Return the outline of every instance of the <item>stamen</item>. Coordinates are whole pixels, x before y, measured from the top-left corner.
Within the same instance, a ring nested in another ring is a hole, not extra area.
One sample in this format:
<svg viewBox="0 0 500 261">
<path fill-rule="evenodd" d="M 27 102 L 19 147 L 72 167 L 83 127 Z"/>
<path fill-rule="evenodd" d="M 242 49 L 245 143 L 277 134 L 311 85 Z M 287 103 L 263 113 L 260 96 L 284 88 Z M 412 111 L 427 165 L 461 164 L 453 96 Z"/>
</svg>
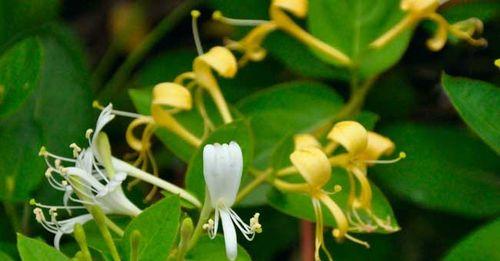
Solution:
<svg viewBox="0 0 500 261">
<path fill-rule="evenodd" d="M 77 158 L 79 154 L 82 150 L 77 144 L 73 143 L 68 146 L 72 149 L 73 149 L 73 157 L 76 158 Z"/>
<path fill-rule="evenodd" d="M 236 19 L 232 18 L 224 17 L 221 11 L 217 10 L 218 11 L 213 12 L 212 17 L 214 20 L 231 25 L 236 26 L 257 26 L 268 22 L 270 22 L 265 20 L 245 19 Z"/>
<path fill-rule="evenodd" d="M 355 243 L 357 243 L 366 247 L 366 248 L 370 248 L 369 242 L 368 244 L 366 241 L 363 241 L 352 236 L 346 233 L 345 236 L 346 238 Z"/>
<path fill-rule="evenodd" d="M 42 223 L 45 219 L 42 209 L 37 207 L 37 208 L 34 209 L 33 212 L 38 223 Z"/>
<path fill-rule="evenodd" d="M 144 117 L 144 115 L 124 111 L 116 110 L 112 109 L 111 112 L 113 114 L 121 116 L 133 118 L 137 118 Z M 94 100 L 92 104 L 93 107 L 100 110 L 104 110 L 105 108 L 104 106 L 100 104 L 97 100 Z M 86 137 L 89 138 L 91 136 L 86 134 Z M 86 131 L 88 132 L 90 129 Z"/>
<path fill-rule="evenodd" d="M 85 135 L 86 138 L 89 139 L 90 139 L 92 134 L 93 134 L 93 129 L 87 129 Z"/>
<path fill-rule="evenodd" d="M 363 162 L 370 164 L 389 164 L 394 163 L 406 158 L 406 153 L 404 152 L 400 152 L 398 157 L 394 159 L 390 160 L 366 160 Z"/>
<path fill-rule="evenodd" d="M 202 228 L 207 231 L 207 232 L 211 238 L 215 236 L 214 234 L 213 236 L 214 230 L 214 220 L 211 219 L 211 218 L 206 222 L 208 223 L 203 224 Z"/>
<path fill-rule="evenodd" d="M 321 191 L 327 194 L 332 195 L 337 193 L 341 191 L 342 191 L 342 186 L 337 184 L 334 186 L 334 190 L 333 191 L 329 191 L 323 190 Z"/>
<path fill-rule="evenodd" d="M 48 153 L 46 149 L 45 146 L 42 146 L 40 149 L 39 154 L 37 155 L 45 157 L 49 154 Z"/>
<path fill-rule="evenodd" d="M 197 24 L 197 21 L 201 14 L 198 10 L 193 10 L 192 12 L 191 10 L 192 22 L 192 28 L 193 36 L 198 55 L 200 56 L 204 54 L 203 49 L 202 47 Z"/>
<path fill-rule="evenodd" d="M 250 227 L 253 232 L 258 233 L 262 233 L 262 226 L 259 222 L 260 213 L 255 213 L 253 217 L 250 220 Z"/>
</svg>

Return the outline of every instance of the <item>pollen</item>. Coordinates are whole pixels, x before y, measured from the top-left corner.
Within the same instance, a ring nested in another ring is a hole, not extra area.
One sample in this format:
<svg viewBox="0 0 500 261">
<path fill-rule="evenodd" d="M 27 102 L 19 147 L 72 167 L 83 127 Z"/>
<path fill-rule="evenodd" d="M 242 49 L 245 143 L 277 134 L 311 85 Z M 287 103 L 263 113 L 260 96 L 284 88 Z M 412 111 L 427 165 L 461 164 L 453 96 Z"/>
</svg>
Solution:
<svg viewBox="0 0 500 261">
<path fill-rule="evenodd" d="M 260 213 L 255 213 L 253 217 L 250 220 L 250 227 L 253 232 L 258 233 L 262 233 L 262 226 L 259 222 Z"/>
<path fill-rule="evenodd" d="M 73 149 L 73 157 L 76 158 L 77 158 L 79 154 L 82 150 L 77 144 L 73 143 L 70 146 L 69 144 L 69 148 Z"/>
<path fill-rule="evenodd" d="M 45 156 L 44 157 L 48 155 L 48 153 L 45 147 L 46 146 L 42 146 L 40 149 L 39 154 L 37 155 L 41 156 Z"/>
<path fill-rule="evenodd" d="M 87 129 L 85 133 L 85 137 L 88 139 L 90 139 L 90 138 L 93 133 L 93 129 Z"/>
<path fill-rule="evenodd" d="M 210 219 L 206 222 L 208 223 L 203 224 L 202 228 L 205 230 L 209 231 L 213 230 L 214 226 L 214 221 L 211 219 Z"/>
</svg>

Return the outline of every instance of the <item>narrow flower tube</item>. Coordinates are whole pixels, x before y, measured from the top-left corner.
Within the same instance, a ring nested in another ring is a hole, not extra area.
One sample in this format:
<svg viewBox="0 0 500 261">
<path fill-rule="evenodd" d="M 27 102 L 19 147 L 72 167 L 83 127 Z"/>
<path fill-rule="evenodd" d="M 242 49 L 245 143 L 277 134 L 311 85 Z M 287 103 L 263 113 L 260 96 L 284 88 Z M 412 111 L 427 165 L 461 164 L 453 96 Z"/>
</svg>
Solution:
<svg viewBox="0 0 500 261">
<path fill-rule="evenodd" d="M 204 147 L 203 154 L 203 172 L 209 195 L 211 204 L 215 211 L 215 221 L 210 219 L 203 227 L 208 231 L 210 238 L 215 238 L 218 228 L 219 218 L 221 219 L 224 235 L 226 253 L 228 260 L 235 260 L 237 256 L 237 241 L 235 225 L 247 240 L 253 240 L 255 233 L 260 233 L 262 228 L 258 220 L 259 216 L 258 213 L 250 220 L 250 224 L 246 224 L 231 208 L 235 201 L 240 184 L 243 167 L 243 157 L 241 149 L 237 143 L 233 141 L 228 144 L 209 144 Z"/>
</svg>

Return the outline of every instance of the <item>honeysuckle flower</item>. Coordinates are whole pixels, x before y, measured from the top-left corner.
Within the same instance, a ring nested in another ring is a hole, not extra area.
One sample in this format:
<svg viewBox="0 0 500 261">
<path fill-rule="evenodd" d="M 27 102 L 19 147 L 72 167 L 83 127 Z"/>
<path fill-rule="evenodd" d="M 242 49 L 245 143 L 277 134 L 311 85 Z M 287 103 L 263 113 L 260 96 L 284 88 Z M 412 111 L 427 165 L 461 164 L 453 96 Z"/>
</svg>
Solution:
<svg viewBox="0 0 500 261">
<path fill-rule="evenodd" d="M 107 214 L 115 214 L 131 216 L 137 216 L 141 211 L 125 195 L 121 187 L 121 183 L 126 177 L 125 173 L 112 171 L 108 168 L 103 167 L 101 159 L 106 158 L 102 151 L 97 154 L 91 149 L 81 149 L 72 143 L 73 153 L 77 156 L 76 159 L 67 158 L 55 155 L 49 152 L 42 147 L 40 154 L 45 158 L 48 168 L 45 175 L 50 185 L 57 190 L 64 192 L 63 201 L 63 206 L 52 206 L 39 203 L 33 200 L 29 203 L 38 207 L 33 210 L 37 221 L 50 232 L 55 233 L 54 246 L 59 249 L 59 242 L 63 234 L 68 234 L 73 232 L 74 225 L 78 223 L 83 224 L 92 219 L 92 214 L 84 214 L 64 220 L 57 220 L 58 210 L 61 209 L 67 210 L 71 215 L 71 210 L 78 209 L 85 209 L 96 204 Z M 50 220 L 45 219 L 42 208 L 49 209 Z M 68 163 L 73 166 L 67 167 L 62 165 Z M 94 143 L 91 139 L 89 143 Z"/>
<path fill-rule="evenodd" d="M 255 233 L 262 233 L 262 228 L 259 222 L 259 213 L 256 213 L 250 220 L 250 224 L 246 224 L 231 208 L 235 202 L 237 193 L 239 189 L 243 167 L 243 158 L 241 149 L 237 143 L 233 141 L 228 144 L 209 144 L 204 147 L 203 154 L 203 170 L 211 205 L 215 210 L 214 220 L 210 219 L 204 227 L 208 232 L 211 239 L 215 238 L 218 229 L 219 217 L 221 220 L 224 234 L 226 253 L 228 260 L 235 260 L 237 256 L 237 238 L 235 228 L 235 224 L 247 240 L 253 240 Z"/>
<path fill-rule="evenodd" d="M 376 133 L 367 131 L 361 124 L 353 121 L 344 121 L 336 124 L 332 129 L 327 136 L 328 139 L 344 147 L 347 152 L 335 155 L 328 160 L 332 166 L 340 166 L 344 168 L 348 171 L 350 179 L 350 190 L 348 202 L 354 209 L 362 208 L 371 213 L 372 193 L 371 186 L 367 177 L 367 167 L 374 164 L 394 163 L 407 156 L 402 151 L 397 159 L 391 160 L 378 160 L 382 155 L 390 155 L 394 150 L 395 145 L 391 140 Z M 391 221 L 383 222 L 375 216 L 372 216 L 380 226 L 389 231 L 398 230 L 385 223 Z M 359 182 L 360 192 L 358 196 L 356 190 L 355 178 Z M 358 222 L 362 223 L 359 217 Z"/>
<path fill-rule="evenodd" d="M 262 47 L 262 42 L 269 33 L 279 29 L 289 34 L 305 44 L 314 50 L 327 56 L 341 65 L 350 66 L 352 62 L 349 57 L 337 49 L 319 40 L 304 30 L 293 21 L 287 14 L 288 12 L 299 18 L 303 18 L 307 15 L 308 7 L 308 0 L 273 0 L 270 6 L 269 11 L 270 21 L 254 20 L 243 20 L 224 17 L 220 11 L 215 12 L 213 16 L 214 19 L 225 23 L 240 26 L 257 26 L 245 37 L 239 41 L 228 41 L 227 47 L 233 50 L 244 52 L 239 64 L 242 65 L 249 61 L 260 61 L 265 57 L 266 52 Z"/>
<path fill-rule="evenodd" d="M 484 38 L 476 39 L 472 38 L 475 32 L 481 33 L 482 29 L 482 23 L 479 19 L 475 18 L 468 19 L 451 25 L 444 18 L 436 12 L 440 5 L 444 4 L 448 0 L 402 0 L 400 6 L 402 10 L 406 12 L 406 16 L 398 23 L 387 32 L 371 43 L 371 46 L 375 48 L 379 48 L 385 45 L 406 29 L 413 27 L 421 21 L 427 19 L 436 23 L 438 27 L 434 36 L 427 41 L 427 46 L 433 51 L 437 51 L 443 48 L 447 40 L 448 33 L 457 38 L 466 41 L 470 44 L 476 46 L 483 46 L 487 44 L 487 42 Z"/>
</svg>

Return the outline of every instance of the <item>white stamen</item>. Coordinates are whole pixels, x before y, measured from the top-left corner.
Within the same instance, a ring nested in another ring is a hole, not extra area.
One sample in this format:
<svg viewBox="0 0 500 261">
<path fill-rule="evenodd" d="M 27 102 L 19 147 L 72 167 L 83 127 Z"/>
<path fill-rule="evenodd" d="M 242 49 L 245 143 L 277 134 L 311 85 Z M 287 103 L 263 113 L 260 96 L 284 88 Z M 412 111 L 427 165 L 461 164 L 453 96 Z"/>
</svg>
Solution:
<svg viewBox="0 0 500 261">
<path fill-rule="evenodd" d="M 266 23 L 270 22 L 266 20 L 246 19 L 237 19 L 225 17 L 223 16 L 222 12 L 217 10 L 212 14 L 212 18 L 217 21 L 231 25 L 236 26 L 257 26 Z"/>
</svg>

